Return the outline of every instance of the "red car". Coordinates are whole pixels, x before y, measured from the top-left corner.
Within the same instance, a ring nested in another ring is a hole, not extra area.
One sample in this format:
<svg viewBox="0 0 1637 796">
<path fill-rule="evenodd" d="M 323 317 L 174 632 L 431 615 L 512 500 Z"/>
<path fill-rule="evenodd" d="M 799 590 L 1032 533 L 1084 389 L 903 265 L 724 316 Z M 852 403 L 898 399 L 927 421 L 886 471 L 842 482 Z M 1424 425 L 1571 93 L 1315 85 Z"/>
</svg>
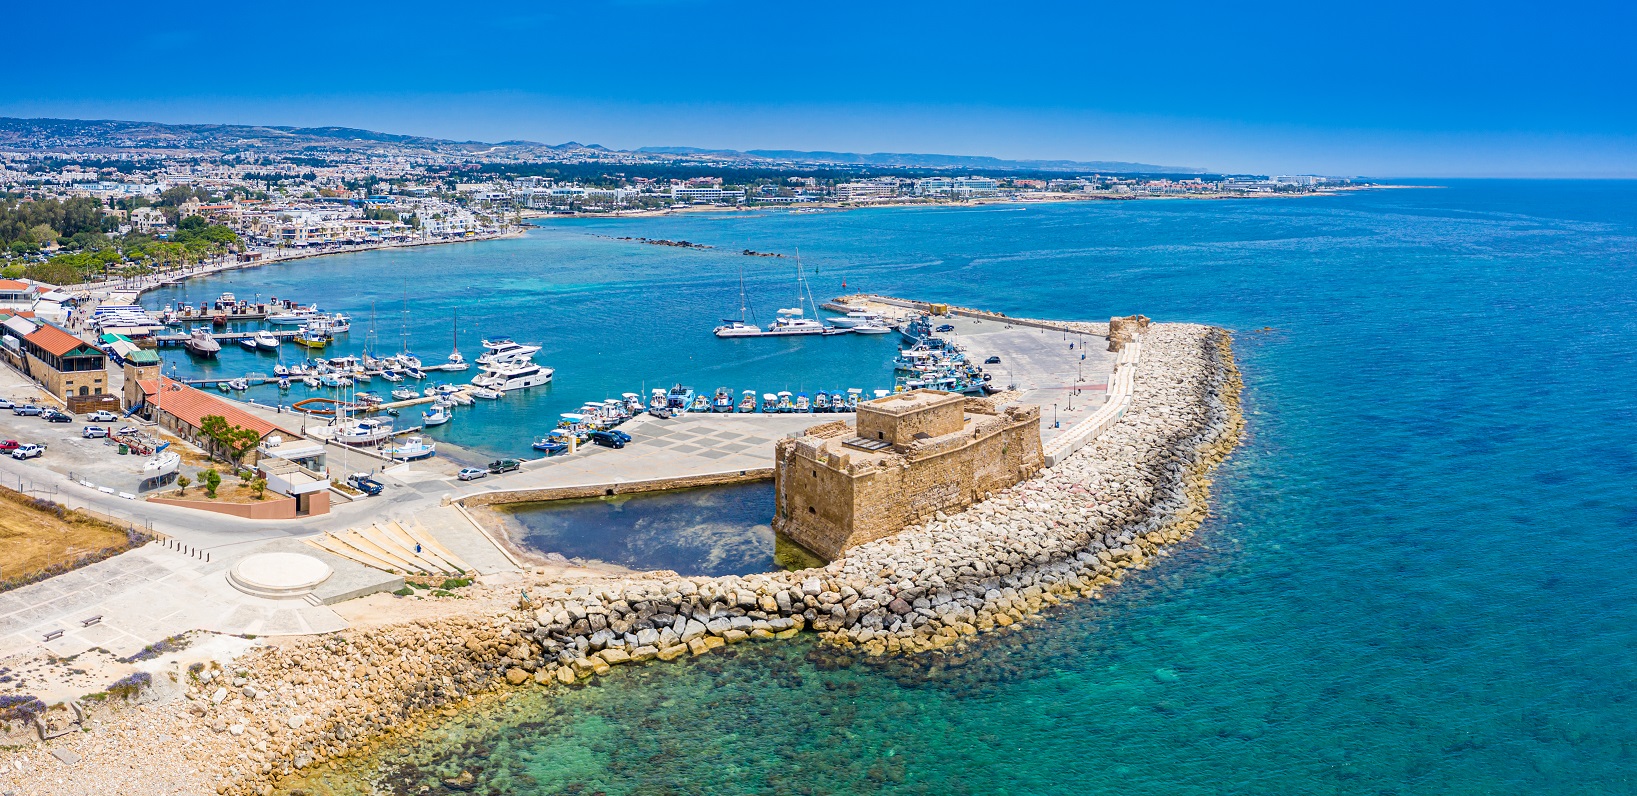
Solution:
<svg viewBox="0 0 1637 796">
<path fill-rule="evenodd" d="M 17 440 L 5 440 L 0 442 L 0 453 L 8 453 L 17 449 L 21 445 Z"/>
</svg>

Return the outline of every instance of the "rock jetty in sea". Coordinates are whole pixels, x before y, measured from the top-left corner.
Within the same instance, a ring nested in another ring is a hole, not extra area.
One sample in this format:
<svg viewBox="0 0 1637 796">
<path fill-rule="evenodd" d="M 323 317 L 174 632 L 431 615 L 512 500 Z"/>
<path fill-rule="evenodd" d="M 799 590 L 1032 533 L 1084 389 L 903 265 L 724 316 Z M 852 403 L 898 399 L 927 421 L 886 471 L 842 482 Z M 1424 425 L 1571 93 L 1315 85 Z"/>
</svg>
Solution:
<svg viewBox="0 0 1637 796">
<path fill-rule="evenodd" d="M 1144 329 L 1131 406 L 1120 420 L 1057 465 L 954 514 L 941 514 L 892 536 L 861 545 L 825 567 L 802 571 L 708 578 L 659 572 L 565 583 L 525 580 L 528 603 L 517 601 L 518 586 L 475 587 L 477 599 L 448 601 L 452 615 L 279 642 L 243 655 L 230 670 L 181 673 L 185 708 L 166 732 L 178 765 L 196 772 L 196 782 L 219 793 L 266 794 L 278 778 L 347 753 L 388 729 L 424 718 L 456 716 L 471 696 L 509 687 L 570 687 L 621 666 L 703 655 L 725 645 L 769 641 L 815 631 L 828 644 L 869 654 L 922 653 L 958 646 L 977 634 L 1029 621 L 1046 607 L 1076 597 L 1093 597 L 1196 529 L 1207 513 L 1208 473 L 1235 445 L 1242 422 L 1238 410 L 1239 381 L 1226 332 L 1205 326 L 1155 323 Z M 1107 335 L 1107 324 L 1059 324 L 1070 331 Z M 47 778 L 32 793 L 60 792 Z"/>
</svg>

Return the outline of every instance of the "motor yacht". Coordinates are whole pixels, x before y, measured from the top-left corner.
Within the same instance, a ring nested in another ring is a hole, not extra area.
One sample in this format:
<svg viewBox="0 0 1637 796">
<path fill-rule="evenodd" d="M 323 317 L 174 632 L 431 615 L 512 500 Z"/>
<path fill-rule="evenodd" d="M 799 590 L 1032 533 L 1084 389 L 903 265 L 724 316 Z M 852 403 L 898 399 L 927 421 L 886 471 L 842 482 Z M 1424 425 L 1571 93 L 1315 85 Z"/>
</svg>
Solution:
<svg viewBox="0 0 1637 796">
<path fill-rule="evenodd" d="M 473 385 L 502 392 L 542 385 L 549 383 L 554 373 L 554 369 L 542 366 L 528 359 L 518 361 L 509 361 L 485 365 L 481 374 L 472 380 Z"/>
<path fill-rule="evenodd" d="M 259 347 L 253 336 L 240 338 L 236 341 L 243 349 L 250 351 L 257 351 Z"/>
<path fill-rule="evenodd" d="M 828 318 L 830 325 L 843 328 L 851 328 L 855 329 L 860 326 L 871 325 L 888 326 L 886 320 L 878 313 L 865 310 L 853 310 L 843 316 Z"/>
<path fill-rule="evenodd" d="M 817 334 L 823 334 L 827 327 L 819 321 L 804 317 L 803 310 L 799 308 L 786 308 L 778 310 L 776 319 L 762 335 L 769 336 L 783 336 Z"/>
<path fill-rule="evenodd" d="M 498 337 L 481 340 L 481 344 L 486 351 L 477 358 L 477 365 L 482 366 L 529 359 L 534 354 L 541 350 L 540 346 L 517 343 L 508 337 Z"/>
<path fill-rule="evenodd" d="M 256 346 L 260 349 L 266 351 L 275 351 L 279 348 L 280 342 L 277 337 L 267 330 L 261 330 L 254 333 L 253 339 Z"/>
<path fill-rule="evenodd" d="M 186 350 L 193 355 L 205 358 L 213 358 L 220 352 L 221 348 L 219 344 L 205 328 L 195 328 L 190 332 L 190 336 L 184 343 Z"/>
<path fill-rule="evenodd" d="M 859 334 L 887 334 L 893 331 L 889 326 L 878 323 L 868 323 L 851 327 L 851 332 Z"/>
<path fill-rule="evenodd" d="M 404 381 L 404 376 L 393 370 L 382 370 L 379 375 L 388 382 L 397 383 Z"/>
</svg>

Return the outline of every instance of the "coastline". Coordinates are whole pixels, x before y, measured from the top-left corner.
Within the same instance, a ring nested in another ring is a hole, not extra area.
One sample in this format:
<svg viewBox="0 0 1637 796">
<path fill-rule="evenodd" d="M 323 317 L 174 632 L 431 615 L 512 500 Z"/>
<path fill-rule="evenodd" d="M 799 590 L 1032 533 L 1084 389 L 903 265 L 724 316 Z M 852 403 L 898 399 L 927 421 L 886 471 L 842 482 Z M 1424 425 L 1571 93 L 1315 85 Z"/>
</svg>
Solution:
<svg viewBox="0 0 1637 796">
<path fill-rule="evenodd" d="M 157 787 L 180 787 L 187 792 L 272 793 L 275 785 L 311 767 L 370 748 L 394 731 L 457 717 L 510 687 L 575 687 L 619 664 L 702 655 L 729 644 L 816 632 L 823 643 L 869 655 L 959 653 L 974 636 L 1037 620 L 1048 606 L 1097 596 L 1189 536 L 1209 514 L 1210 472 L 1236 446 L 1244 421 L 1238 410 L 1241 384 L 1226 330 L 1190 324 L 1155 324 L 1144 337 L 1132 408 L 1118 423 L 1055 466 L 956 515 L 942 515 L 857 549 L 823 568 L 745 577 L 681 578 L 668 571 L 613 575 L 587 570 L 540 571 L 464 589 L 460 596 L 390 603 L 392 614 L 424 614 L 326 636 L 289 639 L 255 649 L 220 670 L 158 672 L 155 681 L 175 678 L 168 701 L 98 713 L 99 730 L 18 752 L 31 793 L 79 793 L 52 781 L 50 753 L 62 748 L 84 761 L 74 776 L 84 786 L 97 779 L 111 792 L 148 792 Z M 1107 324 L 1035 322 L 1093 334 L 1107 334 Z M 612 631 L 633 634 L 636 644 L 617 643 Z M 140 750 L 143 763 L 131 770 L 132 750 Z"/>
</svg>

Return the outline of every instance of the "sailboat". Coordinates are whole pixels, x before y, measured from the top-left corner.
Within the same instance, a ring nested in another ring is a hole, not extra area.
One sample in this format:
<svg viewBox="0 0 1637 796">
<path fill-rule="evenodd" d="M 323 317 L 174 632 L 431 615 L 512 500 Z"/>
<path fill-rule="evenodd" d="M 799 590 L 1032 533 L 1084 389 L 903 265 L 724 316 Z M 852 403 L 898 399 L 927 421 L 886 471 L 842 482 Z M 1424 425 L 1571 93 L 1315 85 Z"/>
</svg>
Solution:
<svg viewBox="0 0 1637 796">
<path fill-rule="evenodd" d="M 723 324 L 715 328 L 713 332 L 718 338 L 745 337 L 761 336 L 764 332 L 757 326 L 748 320 L 748 301 L 744 283 L 744 267 L 740 265 L 739 282 L 741 298 L 741 314 L 739 319 L 723 319 Z"/>
<path fill-rule="evenodd" d="M 797 294 L 798 300 L 794 308 L 782 308 L 777 311 L 778 316 L 763 334 L 769 336 L 780 336 L 818 334 L 826 333 L 828 327 L 816 318 L 804 317 L 803 303 L 812 304 L 811 295 L 803 277 L 799 249 L 796 252 Z"/>
<path fill-rule="evenodd" d="M 457 371 L 469 369 L 470 365 L 465 360 L 458 350 L 458 308 L 454 312 L 454 322 L 452 330 L 453 342 L 453 350 L 442 370 L 449 371 Z"/>
</svg>

